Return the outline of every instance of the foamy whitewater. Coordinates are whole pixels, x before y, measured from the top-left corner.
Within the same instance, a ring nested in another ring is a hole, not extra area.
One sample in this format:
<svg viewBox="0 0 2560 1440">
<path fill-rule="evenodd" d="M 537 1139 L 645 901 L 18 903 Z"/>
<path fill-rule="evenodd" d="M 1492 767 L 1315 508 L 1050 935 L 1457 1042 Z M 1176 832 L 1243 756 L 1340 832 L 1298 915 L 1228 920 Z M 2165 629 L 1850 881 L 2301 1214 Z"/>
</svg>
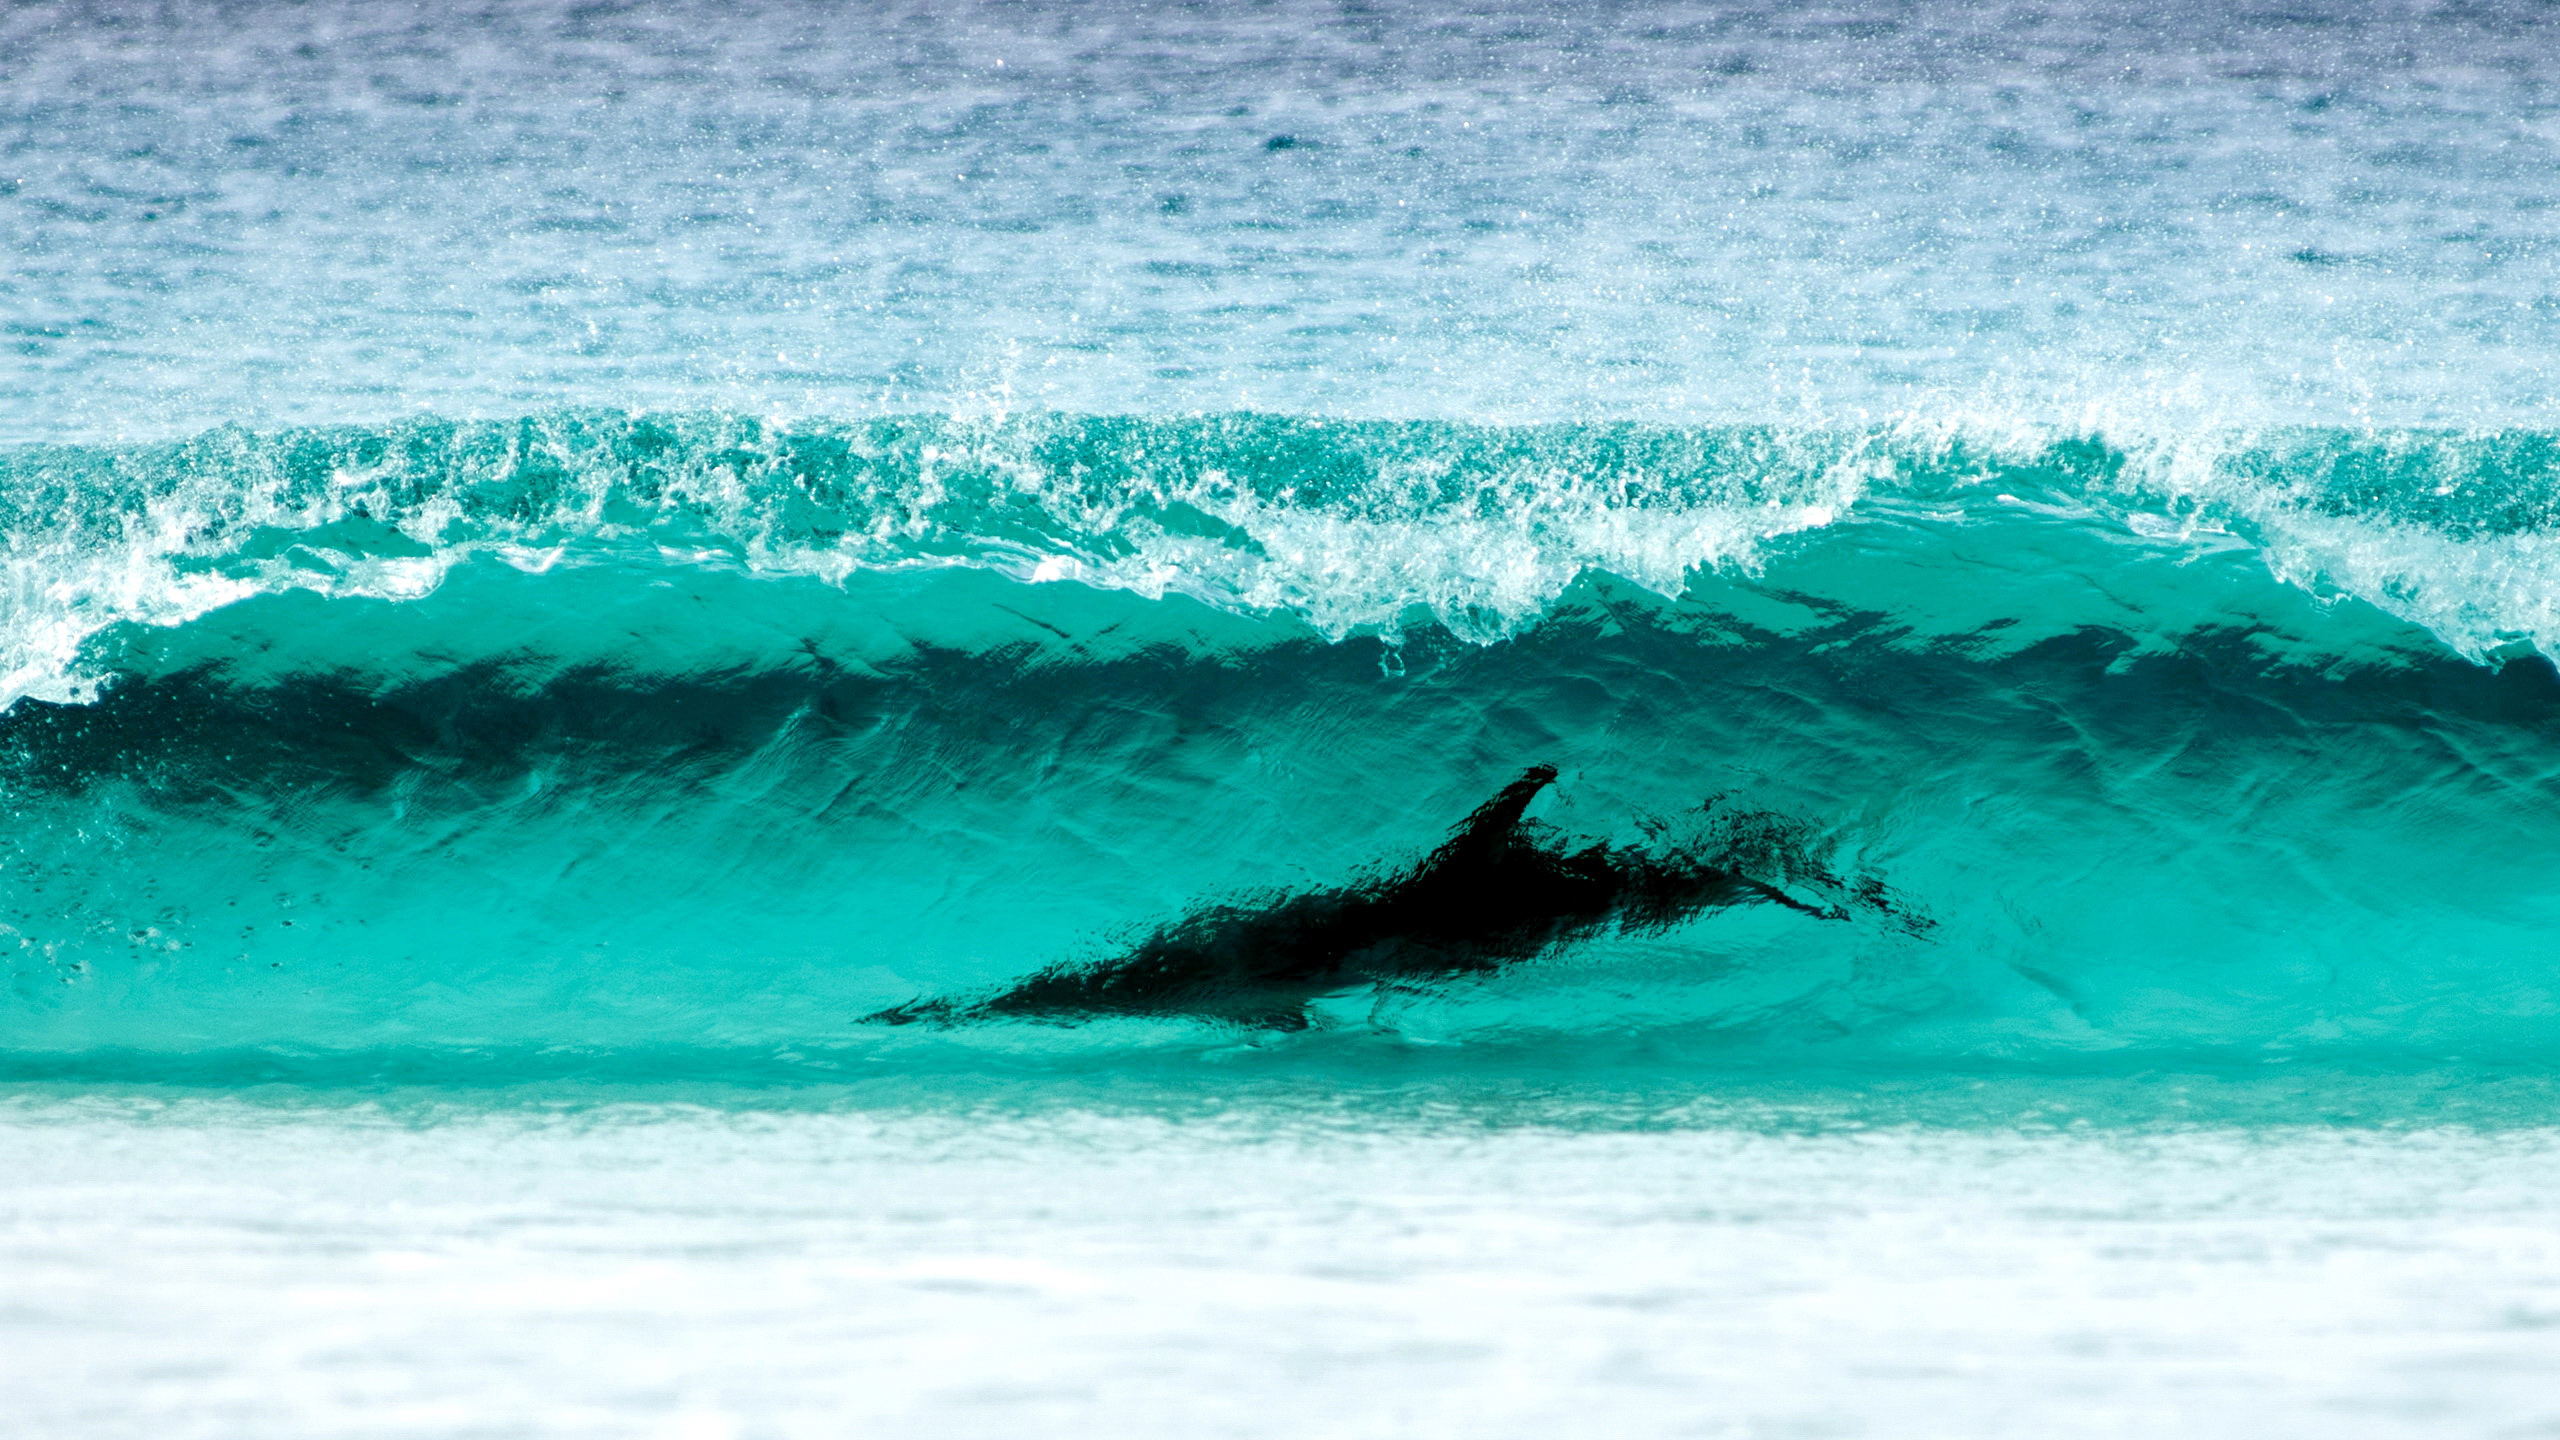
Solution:
<svg viewBox="0 0 2560 1440">
<path fill-rule="evenodd" d="M 0 11 L 0 901 L 0 1431 L 33 1436 L 640 1435 L 2520 1435 L 2560 1426 L 2560 889 L 2560 51 L 2538 6 L 1753 7 L 500 5 L 331 4 Z"/>
</svg>

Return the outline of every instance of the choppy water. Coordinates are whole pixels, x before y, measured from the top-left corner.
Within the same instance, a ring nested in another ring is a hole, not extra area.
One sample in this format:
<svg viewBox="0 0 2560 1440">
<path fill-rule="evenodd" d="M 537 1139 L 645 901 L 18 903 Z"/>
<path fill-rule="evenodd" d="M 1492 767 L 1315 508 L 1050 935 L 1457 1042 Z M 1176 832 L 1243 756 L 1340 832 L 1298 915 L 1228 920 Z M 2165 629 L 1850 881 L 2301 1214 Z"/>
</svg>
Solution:
<svg viewBox="0 0 2560 1440">
<path fill-rule="evenodd" d="M 2547 1424 L 2553 1163 L 2560 770 L 2560 114 L 2545 7 L 1481 7 L 489 7 L 471 14 L 337 4 L 0 13 L 0 1074 L 11 1154 L 0 1261 L 30 1279 L 0 1322 L 41 1393 L 28 1433 L 675 1433 L 808 1434 L 849 1413 L 950 1433 L 1552 1433 L 1561 1395 L 1638 1433 L 1883 1433 L 1925 1399 L 1957 1434 L 2141 1431 L 2492 1434 Z M 1217 1005 L 893 1027 L 883 1011 L 1114 960 L 1183 918 L 1379 882 L 1535 764 L 1558 767 L 1530 833 L 1628 854 L 1733 815 L 1784 841 L 1716 853 L 1791 898 L 1588 935 L 1461 974 L 1440 938 L 1358 958 L 1383 979 L 1282 997 L 1297 1029 L 1233 1023 Z M 593 1325 L 591 1361 L 435 1339 L 488 1315 Z M 652 1381 L 681 1332 L 764 1379 Z M 552 1412 L 427 1399 L 578 1373 Z M 1289 1375 L 1350 1388 L 1335 1408 L 1273 1409 Z M 154 1326 L 257 1293 L 237 1329 Z"/>
<path fill-rule="evenodd" d="M 21 365 L 0 406 L 0 434 L 31 438 L 606 404 L 827 414 L 1015 400 L 1103 413 L 1251 409 L 1476 419 L 1713 417 L 2100 406 L 2319 423 L 2529 422 L 2552 398 L 2555 101 L 2545 11 L 2539 4 L 1335 5 L 1292 1 L 1251 6 L 494 4 L 463 15 L 397 5 L 170 5 L 148 16 L 30 3 L 0 16 L 0 178 L 14 239 L 5 295 Z"/>
</svg>

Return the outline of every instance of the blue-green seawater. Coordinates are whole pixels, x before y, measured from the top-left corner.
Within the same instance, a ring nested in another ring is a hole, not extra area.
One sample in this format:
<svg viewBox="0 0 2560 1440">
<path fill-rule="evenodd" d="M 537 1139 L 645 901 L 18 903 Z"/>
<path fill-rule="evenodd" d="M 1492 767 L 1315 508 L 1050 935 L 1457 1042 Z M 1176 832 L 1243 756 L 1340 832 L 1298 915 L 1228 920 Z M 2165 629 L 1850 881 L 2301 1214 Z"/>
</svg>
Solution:
<svg viewBox="0 0 2560 1440">
<path fill-rule="evenodd" d="M 1824 428 L 1340 421 L 1257 415 L 770 422 L 733 416 L 562 412 L 506 421 L 215 433 L 161 445 L 21 447 L 0 461 L 17 572 L 19 701 L 0 722 L 10 997 L 5 1063 L 18 1078 L 822 1077 L 887 1068 L 1116 1063 L 1256 1045 L 1357 1072 L 1433 1046 L 1508 1063 L 1639 1062 L 1677 1078 L 1734 1066 L 2253 1070 L 2282 1062 L 2547 1067 L 2560 1057 L 2549 946 L 2559 679 L 2540 652 L 2560 446 L 2541 432 L 2284 430 L 2139 448 L 2090 435 Z M 1716 797 L 1803 820 L 1836 867 L 1882 879 L 1923 924 L 1837 923 L 1760 906 L 1594 943 L 1481 978 L 1328 997 L 1313 1031 L 1283 1038 L 1177 1017 L 903 1032 L 864 1019 L 919 995 L 980 990 L 1062 961 L 1098 960 L 1198 904 L 1340 883 L 1425 851 L 1480 798 L 1533 762 L 1564 772 L 1540 819 L 1621 841 Z"/>
<path fill-rule="evenodd" d="M 2509 1437 L 2560 1432 L 2560 802 L 2560 18 L 2542 0 L 1772 3 L 498 0 L 120 4 L 0 5 L 0 1436 L 86 1437 L 1949 1436 Z M 1884 905 L 1828 920 L 1761 903 L 1558 948 L 1485 973 L 1323 993 L 1294 1031 L 1181 1014 L 889 1026 L 867 1016 L 1118 956 L 1183 916 L 1392 875 L 1532 765 L 1560 771 L 1531 819 L 1623 852 L 1741 816 Z"/>
</svg>

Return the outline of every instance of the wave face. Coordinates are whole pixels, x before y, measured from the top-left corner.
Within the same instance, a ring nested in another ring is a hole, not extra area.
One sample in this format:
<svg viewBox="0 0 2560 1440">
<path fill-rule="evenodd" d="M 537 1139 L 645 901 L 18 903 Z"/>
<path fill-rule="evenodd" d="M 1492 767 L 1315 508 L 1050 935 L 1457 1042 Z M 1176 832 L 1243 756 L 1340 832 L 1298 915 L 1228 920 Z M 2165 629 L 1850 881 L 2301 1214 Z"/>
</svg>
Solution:
<svg viewBox="0 0 2560 1440">
<path fill-rule="evenodd" d="M 2287 429 L 2138 443 L 2018 429 L 1450 425 L 1279 417 L 911 416 L 828 423 L 579 411 L 503 421 L 209 434 L 165 445 L 24 447 L 0 457 L 7 560 L 0 847 L 1 1056 L 16 1075 L 435 1071 L 838 1074 L 850 1066 L 1218 1054 L 1240 1041 L 1366 1065 L 1428 1041 L 1487 1056 L 1611 1055 L 1661 1067 L 2560 1062 L 2560 988 L 2550 970 L 2560 682 L 2546 659 L 2560 443 L 2548 434 Z M 1723 906 L 1468 973 L 1322 994 L 1294 1032 L 1182 1014 L 891 1028 L 866 1016 L 1105 959 L 1208 908 L 1332 891 L 1419 860 L 1490 794 L 1537 763 L 1561 772 L 1530 818 L 1596 844 L 1644 846 L 1715 805 L 1781 819 L 1808 866 L 1887 890 L 1910 923 L 1776 904 Z"/>
</svg>

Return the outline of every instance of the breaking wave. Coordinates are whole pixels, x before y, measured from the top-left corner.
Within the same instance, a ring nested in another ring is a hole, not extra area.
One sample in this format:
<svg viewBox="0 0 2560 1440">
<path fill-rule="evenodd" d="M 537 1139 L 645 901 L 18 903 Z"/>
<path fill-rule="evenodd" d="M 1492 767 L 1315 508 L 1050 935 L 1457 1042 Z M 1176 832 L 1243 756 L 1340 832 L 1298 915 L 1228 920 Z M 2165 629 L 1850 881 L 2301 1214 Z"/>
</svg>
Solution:
<svg viewBox="0 0 2560 1440">
<path fill-rule="evenodd" d="M 1280 417 L 910 416 L 825 423 L 598 412 L 11 450 L 1 457 L 0 947 L 9 978 L 0 1054 L 21 1075 L 316 1063 L 830 1071 L 958 1053 L 1113 1055 L 1235 1043 L 1641 1053 L 1667 1065 L 1798 1055 L 1832 1063 L 2261 1063 L 2298 1057 L 2554 1059 L 2560 989 L 2541 954 L 2560 912 L 2543 872 L 2560 839 L 2560 683 L 2553 674 L 2560 454 L 2547 434 L 2294 430 L 2139 437 L 1956 425 L 1821 427 L 1490 426 Z M 1775 905 L 1722 907 L 1471 973 L 1318 995 L 1286 1037 L 1181 1014 L 932 1031 L 865 1021 L 930 994 L 978 993 L 1110 956 L 1226 895 L 1327 895 L 1387 860 L 1427 853 L 1481 797 L 1538 762 L 1560 767 L 1539 821 L 1618 846 L 1716 804 L 1779 818 L 1823 864 L 1891 887 L 1927 924 L 1848 923 Z"/>
</svg>

